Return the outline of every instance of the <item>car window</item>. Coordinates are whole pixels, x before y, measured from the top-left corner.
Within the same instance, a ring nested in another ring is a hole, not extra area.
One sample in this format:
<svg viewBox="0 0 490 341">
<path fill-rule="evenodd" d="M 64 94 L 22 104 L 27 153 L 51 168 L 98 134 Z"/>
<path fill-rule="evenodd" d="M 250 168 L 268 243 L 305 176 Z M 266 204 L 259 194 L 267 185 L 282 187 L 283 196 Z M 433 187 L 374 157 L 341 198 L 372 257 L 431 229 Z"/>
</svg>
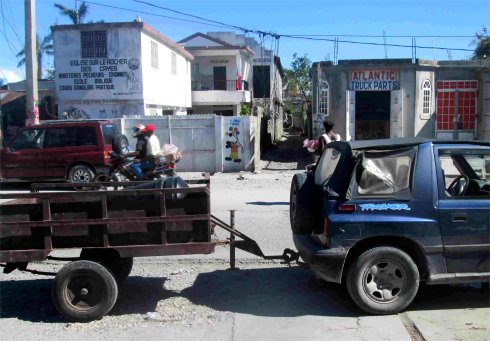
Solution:
<svg viewBox="0 0 490 341">
<path fill-rule="evenodd" d="M 490 151 L 476 150 L 441 150 L 439 153 L 439 161 L 442 172 L 442 182 L 444 197 L 448 199 L 488 199 L 490 195 Z"/>
<path fill-rule="evenodd" d="M 97 145 L 97 141 L 96 128 L 94 127 L 70 127 L 66 129 L 66 146 L 93 146 Z"/>
<path fill-rule="evenodd" d="M 362 197 L 390 197 L 402 199 L 409 199 L 411 194 L 411 178 L 412 168 L 416 152 L 416 146 L 410 148 L 391 151 L 365 151 L 361 153 L 356 163 L 349 188 L 349 195 L 351 198 Z"/>
<path fill-rule="evenodd" d="M 31 149 L 42 148 L 43 144 L 44 130 L 42 129 L 27 129 L 20 132 L 11 142 L 9 147 L 13 151 L 23 150 L 27 149 Z"/>
<path fill-rule="evenodd" d="M 114 136 L 118 133 L 116 126 L 112 124 L 104 124 L 103 123 L 102 128 L 104 139 L 104 144 L 107 145 L 111 145 L 113 141 Z"/>
<path fill-rule="evenodd" d="M 45 128 L 44 148 L 54 148 L 65 147 L 66 129 L 64 128 L 47 128 L 46 130 Z"/>
</svg>

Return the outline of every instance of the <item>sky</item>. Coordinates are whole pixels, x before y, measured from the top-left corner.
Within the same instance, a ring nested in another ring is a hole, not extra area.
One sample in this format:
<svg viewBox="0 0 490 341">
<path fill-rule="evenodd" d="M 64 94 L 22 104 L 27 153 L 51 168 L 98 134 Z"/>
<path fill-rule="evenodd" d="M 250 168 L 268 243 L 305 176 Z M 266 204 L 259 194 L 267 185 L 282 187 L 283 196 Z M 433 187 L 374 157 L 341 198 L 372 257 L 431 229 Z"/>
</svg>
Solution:
<svg viewBox="0 0 490 341">
<path fill-rule="evenodd" d="M 490 30 L 490 0 L 381 0 L 375 1 L 335 0 L 256 0 L 240 1 L 226 0 L 141 0 L 147 3 L 250 30 L 260 31 L 283 35 L 309 35 L 313 39 L 338 39 L 338 60 L 353 59 L 412 58 L 412 42 L 414 37 L 417 46 L 416 57 L 422 59 L 451 60 L 468 59 L 472 51 L 458 51 L 454 49 L 474 49 L 475 32 L 482 32 L 485 26 Z M 124 22 L 134 20 L 137 16 L 171 40 L 178 41 L 197 32 L 233 31 L 237 33 L 241 31 L 223 27 L 132 0 L 88 0 L 89 11 L 86 21 Z M 17 67 L 19 59 L 15 56 L 23 48 L 25 36 L 24 0 L 0 0 L 0 77 L 11 83 L 25 78 L 25 69 Z M 331 41 L 296 39 L 282 37 L 276 42 L 269 35 L 264 38 L 264 46 L 277 48 L 284 68 L 290 68 L 294 52 L 301 56 L 306 55 L 313 62 L 334 59 L 335 43 Z M 75 0 L 36 0 L 36 29 L 41 38 L 49 33 L 49 26 L 57 24 L 70 24 L 69 19 L 60 14 L 54 3 L 58 3 L 70 8 L 75 8 Z M 343 41 L 378 43 L 382 45 L 386 38 L 386 44 L 407 45 L 409 48 L 356 44 Z M 51 57 L 44 61 L 44 67 L 52 67 L 54 63 Z M 260 35 L 250 32 L 246 34 L 259 40 Z M 445 49 L 433 49 L 441 46 Z"/>
</svg>

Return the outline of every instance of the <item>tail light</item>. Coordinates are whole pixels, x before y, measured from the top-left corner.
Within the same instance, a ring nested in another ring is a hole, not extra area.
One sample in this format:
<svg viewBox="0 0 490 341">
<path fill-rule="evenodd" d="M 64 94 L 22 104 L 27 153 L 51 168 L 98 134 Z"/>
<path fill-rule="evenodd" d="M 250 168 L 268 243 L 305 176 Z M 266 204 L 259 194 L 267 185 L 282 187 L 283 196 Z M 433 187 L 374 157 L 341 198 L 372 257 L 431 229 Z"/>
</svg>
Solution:
<svg viewBox="0 0 490 341">
<path fill-rule="evenodd" d="M 341 204 L 339 207 L 339 211 L 342 212 L 354 212 L 356 209 L 356 205 L 354 204 Z"/>
<path fill-rule="evenodd" d="M 322 239 L 323 239 L 325 245 L 328 247 L 330 242 L 330 222 L 328 218 L 326 217 L 324 220 L 324 235 Z"/>
</svg>

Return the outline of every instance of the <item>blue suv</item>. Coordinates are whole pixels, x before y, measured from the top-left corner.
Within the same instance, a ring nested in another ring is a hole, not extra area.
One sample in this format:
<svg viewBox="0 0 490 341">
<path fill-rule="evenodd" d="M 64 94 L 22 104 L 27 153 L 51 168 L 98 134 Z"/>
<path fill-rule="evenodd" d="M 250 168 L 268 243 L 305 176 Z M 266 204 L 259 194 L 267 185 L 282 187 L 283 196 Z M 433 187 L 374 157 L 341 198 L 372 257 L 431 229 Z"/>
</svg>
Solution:
<svg viewBox="0 0 490 341">
<path fill-rule="evenodd" d="M 428 284 L 448 284 L 472 282 L 488 282 L 490 278 L 490 143 L 482 142 L 441 141 L 416 138 L 347 142 L 333 142 L 328 145 L 313 170 L 295 175 L 292 180 L 290 199 L 290 217 L 294 243 L 304 261 L 321 278 L 330 282 L 345 283 L 351 298 L 362 309 L 373 314 L 393 314 L 405 309 L 415 297 L 421 282 Z"/>
</svg>

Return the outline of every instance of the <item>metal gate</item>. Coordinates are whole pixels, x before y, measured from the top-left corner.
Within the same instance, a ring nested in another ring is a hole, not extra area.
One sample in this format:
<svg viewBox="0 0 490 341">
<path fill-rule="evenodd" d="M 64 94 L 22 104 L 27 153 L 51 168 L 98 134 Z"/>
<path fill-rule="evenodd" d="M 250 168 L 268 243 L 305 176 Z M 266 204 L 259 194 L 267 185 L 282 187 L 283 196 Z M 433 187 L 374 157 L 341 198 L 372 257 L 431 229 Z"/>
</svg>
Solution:
<svg viewBox="0 0 490 341">
<path fill-rule="evenodd" d="M 476 119 L 477 107 L 477 98 L 478 80 L 465 80 L 463 81 L 437 81 L 437 103 L 436 112 L 437 116 L 436 137 L 444 139 L 465 140 L 473 140 L 476 135 L 477 123 Z"/>
</svg>

